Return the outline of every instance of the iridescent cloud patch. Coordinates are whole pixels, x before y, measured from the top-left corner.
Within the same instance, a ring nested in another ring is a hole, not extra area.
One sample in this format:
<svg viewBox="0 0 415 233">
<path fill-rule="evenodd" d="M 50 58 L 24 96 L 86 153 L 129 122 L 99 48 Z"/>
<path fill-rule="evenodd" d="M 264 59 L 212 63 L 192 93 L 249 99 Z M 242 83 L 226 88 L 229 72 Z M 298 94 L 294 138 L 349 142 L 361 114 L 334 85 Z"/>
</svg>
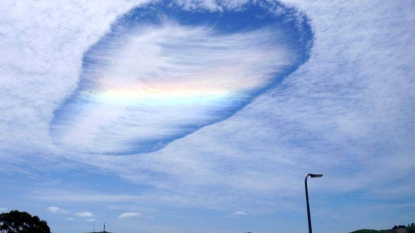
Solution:
<svg viewBox="0 0 415 233">
<path fill-rule="evenodd" d="M 77 88 L 56 111 L 50 129 L 53 142 L 59 147 L 66 150 L 85 153 L 114 154 L 114 155 L 147 153 L 159 150 L 175 140 L 186 136 L 205 126 L 227 119 L 268 89 L 275 86 L 307 60 L 312 43 L 312 33 L 306 17 L 294 9 L 279 5 L 247 4 L 236 10 L 223 10 L 211 11 L 207 10 L 189 11 L 174 4 L 159 3 L 141 6 L 123 15 L 112 25 L 111 30 L 84 54 L 82 70 Z"/>
</svg>

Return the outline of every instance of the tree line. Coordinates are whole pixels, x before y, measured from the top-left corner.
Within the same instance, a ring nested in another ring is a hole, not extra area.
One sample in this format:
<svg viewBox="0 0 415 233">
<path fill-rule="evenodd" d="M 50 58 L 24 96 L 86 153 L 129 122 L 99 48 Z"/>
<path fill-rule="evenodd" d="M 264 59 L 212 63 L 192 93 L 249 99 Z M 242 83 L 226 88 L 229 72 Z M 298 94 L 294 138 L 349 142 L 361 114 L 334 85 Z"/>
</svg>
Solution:
<svg viewBox="0 0 415 233">
<path fill-rule="evenodd" d="M 22 212 L 15 210 L 13 210 L 8 213 L 0 213 L 0 233 L 51 233 L 48 225 L 46 221 L 42 220 L 37 216 L 33 216 L 26 212 Z"/>
</svg>

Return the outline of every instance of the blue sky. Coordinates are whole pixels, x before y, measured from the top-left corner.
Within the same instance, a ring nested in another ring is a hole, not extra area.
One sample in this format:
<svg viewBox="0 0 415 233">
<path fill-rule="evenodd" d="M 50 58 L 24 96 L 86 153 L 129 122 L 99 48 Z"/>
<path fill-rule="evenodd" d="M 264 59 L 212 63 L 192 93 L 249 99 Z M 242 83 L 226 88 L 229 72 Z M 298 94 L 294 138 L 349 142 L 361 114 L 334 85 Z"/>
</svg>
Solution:
<svg viewBox="0 0 415 233">
<path fill-rule="evenodd" d="M 236 233 L 241 232 L 307 232 L 304 179 L 307 172 L 324 173 L 324 178 L 308 180 L 314 232 L 342 233 L 363 228 L 386 228 L 415 221 L 415 158 L 415 85 L 414 14 L 415 4 L 411 1 L 310 1 L 306 0 L 260 1 L 174 1 L 168 4 L 158 1 L 111 0 L 105 1 L 4 1 L 0 3 L 0 150 L 0 211 L 24 210 L 46 220 L 55 233 L 84 232 L 102 228 L 104 222 L 110 231 L 159 233 L 200 232 Z"/>
</svg>

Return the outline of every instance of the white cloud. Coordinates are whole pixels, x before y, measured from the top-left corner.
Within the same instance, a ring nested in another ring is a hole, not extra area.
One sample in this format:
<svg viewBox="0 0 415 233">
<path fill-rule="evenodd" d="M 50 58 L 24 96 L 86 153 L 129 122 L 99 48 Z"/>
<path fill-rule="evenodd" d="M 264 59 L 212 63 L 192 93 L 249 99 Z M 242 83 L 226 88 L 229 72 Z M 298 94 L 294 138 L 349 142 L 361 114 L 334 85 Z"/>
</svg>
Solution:
<svg viewBox="0 0 415 233">
<path fill-rule="evenodd" d="M 70 221 L 74 221 L 76 219 L 72 218 L 67 218 L 64 220 Z"/>
<path fill-rule="evenodd" d="M 94 222 L 96 220 L 94 219 L 88 219 L 84 221 L 88 222 Z"/>
<path fill-rule="evenodd" d="M 94 215 L 90 212 L 78 212 L 74 214 L 75 216 L 84 217 L 91 217 Z"/>
<path fill-rule="evenodd" d="M 244 211 L 237 211 L 231 214 L 229 215 L 231 216 L 235 216 L 233 217 L 239 216 L 243 216 L 248 214 Z"/>
<path fill-rule="evenodd" d="M 236 217 L 240 216 L 244 216 L 248 214 L 244 211 L 237 211 L 235 212 L 234 212 L 230 214 L 225 216 L 225 218 Z"/>
<path fill-rule="evenodd" d="M 63 213 L 65 214 L 70 212 L 68 211 L 67 211 L 58 207 L 49 207 L 46 209 L 50 212 L 55 213 Z"/>
<path fill-rule="evenodd" d="M 141 217 L 142 215 L 141 213 L 133 212 L 125 212 L 127 213 L 123 213 L 117 217 L 120 218 L 128 218 L 137 217 Z"/>
<path fill-rule="evenodd" d="M 7 208 L 1 207 L 0 208 L 0 212 L 3 212 L 7 210 Z"/>
<path fill-rule="evenodd" d="M 246 215 L 248 214 L 244 211 L 236 211 L 238 212 L 234 212 L 233 215 Z"/>
</svg>

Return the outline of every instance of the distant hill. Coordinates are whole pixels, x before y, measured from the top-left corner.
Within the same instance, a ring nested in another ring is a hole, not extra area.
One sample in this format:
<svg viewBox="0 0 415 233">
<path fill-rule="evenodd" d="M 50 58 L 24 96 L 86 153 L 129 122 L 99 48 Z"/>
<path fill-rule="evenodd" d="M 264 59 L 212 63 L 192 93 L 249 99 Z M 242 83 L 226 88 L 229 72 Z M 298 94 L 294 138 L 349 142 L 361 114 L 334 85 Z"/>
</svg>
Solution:
<svg viewBox="0 0 415 233">
<path fill-rule="evenodd" d="M 364 229 L 351 232 L 349 233 L 415 233 L 415 227 L 407 227 L 405 228 L 392 229 L 386 230 L 380 230 Z"/>
<path fill-rule="evenodd" d="M 390 231 L 388 230 L 383 230 L 377 231 L 379 230 L 365 229 L 361 229 L 363 230 L 359 230 L 351 232 L 349 233 L 390 233 Z"/>
</svg>

